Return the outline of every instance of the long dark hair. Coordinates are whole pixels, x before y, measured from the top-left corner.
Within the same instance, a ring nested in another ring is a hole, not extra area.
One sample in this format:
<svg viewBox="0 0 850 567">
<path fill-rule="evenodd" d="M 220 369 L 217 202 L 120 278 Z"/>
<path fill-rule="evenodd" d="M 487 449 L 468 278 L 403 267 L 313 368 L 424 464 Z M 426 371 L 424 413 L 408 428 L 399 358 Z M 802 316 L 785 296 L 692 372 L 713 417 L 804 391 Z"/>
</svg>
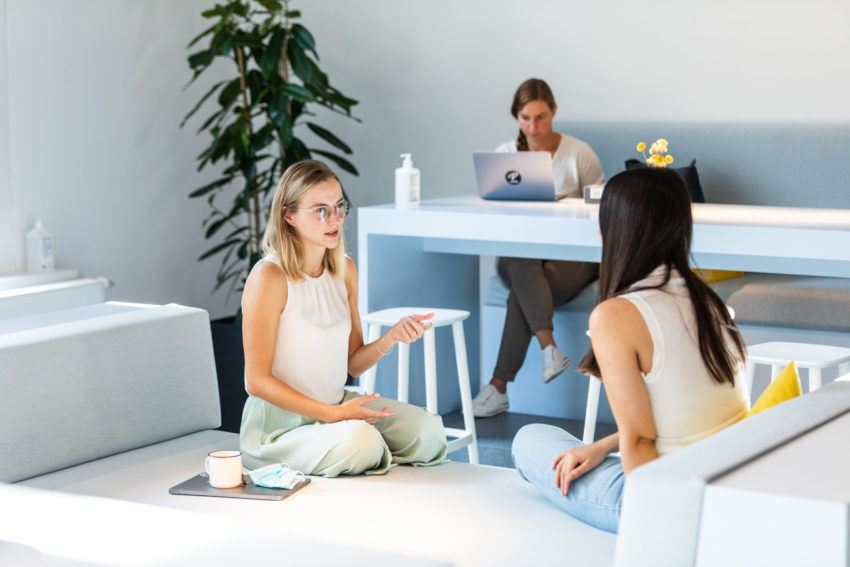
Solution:
<svg viewBox="0 0 850 567">
<path fill-rule="evenodd" d="M 691 202 L 685 183 L 676 172 L 664 168 L 642 167 L 618 173 L 606 183 L 599 208 L 600 229 L 603 241 L 599 283 L 600 301 L 640 289 L 662 288 L 668 281 L 673 267 L 684 278 L 695 313 L 700 353 L 712 377 L 718 382 L 733 384 L 739 361 L 745 358 L 744 342 L 722 299 L 690 269 L 689 262 L 692 227 Z M 629 289 L 660 265 L 667 267 L 662 281 L 656 285 Z M 578 367 L 581 371 L 599 377 L 600 372 L 592 346 Z M 732 351 L 727 339 L 731 339 Z"/>
<path fill-rule="evenodd" d="M 550 110 L 554 109 L 556 105 L 554 97 L 550 88 L 546 82 L 541 79 L 531 78 L 522 83 L 517 89 L 514 96 L 510 111 L 514 118 L 518 118 L 518 114 L 523 107 L 530 102 L 537 101 L 543 101 L 549 106 Z M 525 134 L 520 130 L 516 142 L 517 151 L 528 151 L 529 147 Z"/>
</svg>

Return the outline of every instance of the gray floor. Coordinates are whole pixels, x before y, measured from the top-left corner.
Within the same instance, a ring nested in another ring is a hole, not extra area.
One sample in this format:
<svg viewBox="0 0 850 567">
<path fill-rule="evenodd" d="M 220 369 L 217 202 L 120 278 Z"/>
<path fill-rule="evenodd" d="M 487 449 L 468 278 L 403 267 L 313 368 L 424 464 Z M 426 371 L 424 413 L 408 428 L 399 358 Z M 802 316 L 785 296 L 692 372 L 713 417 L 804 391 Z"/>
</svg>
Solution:
<svg viewBox="0 0 850 567">
<path fill-rule="evenodd" d="M 478 438 L 479 460 L 481 464 L 485 464 L 513 468 L 513 464 L 510 453 L 511 443 L 516 432 L 523 426 L 530 423 L 545 423 L 560 427 L 580 438 L 583 431 L 583 421 L 547 417 L 510 412 L 506 412 L 496 416 L 476 419 L 476 430 Z M 463 419 L 460 410 L 442 416 L 446 427 L 463 427 Z M 598 439 L 616 431 L 616 425 L 604 423 L 597 423 L 596 432 L 596 438 Z M 453 461 L 468 462 L 468 456 L 466 448 L 449 454 L 448 458 Z"/>
</svg>

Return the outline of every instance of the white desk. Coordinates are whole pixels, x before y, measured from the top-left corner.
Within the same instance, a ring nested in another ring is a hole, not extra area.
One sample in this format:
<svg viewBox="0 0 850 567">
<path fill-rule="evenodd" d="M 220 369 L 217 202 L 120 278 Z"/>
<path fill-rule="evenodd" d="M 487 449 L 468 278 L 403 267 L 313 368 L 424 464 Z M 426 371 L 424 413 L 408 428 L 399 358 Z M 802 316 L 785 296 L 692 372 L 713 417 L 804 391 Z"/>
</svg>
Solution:
<svg viewBox="0 0 850 567">
<path fill-rule="evenodd" d="M 483 201 L 474 195 L 430 200 L 405 208 L 387 204 L 358 208 L 359 305 L 361 313 L 402 305 L 421 305 L 471 310 L 466 336 L 478 337 L 479 302 L 478 257 L 484 255 L 599 261 L 602 247 L 598 233 L 598 205 L 587 205 L 580 199 L 569 199 L 556 203 Z M 703 204 L 695 204 L 692 251 L 697 266 L 702 268 L 747 270 L 759 272 L 850 277 L 850 210 Z M 471 376 L 479 376 L 478 342 L 468 344 Z M 383 381 L 379 367 L 378 390 L 390 396 L 394 389 L 389 380 Z M 415 387 L 418 380 L 411 380 L 411 400 L 417 400 Z M 446 388 L 440 387 L 441 401 Z"/>
</svg>

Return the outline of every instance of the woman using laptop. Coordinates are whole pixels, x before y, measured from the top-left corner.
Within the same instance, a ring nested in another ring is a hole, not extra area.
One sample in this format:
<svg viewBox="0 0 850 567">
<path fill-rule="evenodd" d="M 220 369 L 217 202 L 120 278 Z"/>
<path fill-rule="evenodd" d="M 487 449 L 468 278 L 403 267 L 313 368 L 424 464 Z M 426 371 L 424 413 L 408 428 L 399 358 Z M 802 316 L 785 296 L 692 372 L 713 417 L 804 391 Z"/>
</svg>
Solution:
<svg viewBox="0 0 850 567">
<path fill-rule="evenodd" d="M 542 380 L 547 383 L 564 371 L 571 362 L 558 348 L 553 337 L 553 307 L 567 303 L 598 276 L 598 265 L 594 263 L 516 258 L 499 258 L 497 265 L 498 274 L 510 291 L 507 303 L 507 312 L 496 365 L 490 383 L 483 388 L 473 401 L 473 412 L 476 417 L 492 416 L 508 410 L 507 384 L 512 381 L 523 364 L 532 336 L 536 337 L 542 352 Z M 519 133 L 516 139 L 501 145 L 495 150 L 505 152 L 530 151 L 545 151 L 551 155 L 556 192 L 559 197 L 580 197 L 585 185 L 603 183 L 604 177 L 598 157 L 586 143 L 570 136 L 553 131 L 552 124 L 557 108 L 552 92 L 544 80 L 531 78 L 521 84 L 514 95 L 511 112 L 519 124 Z"/>
<path fill-rule="evenodd" d="M 706 437 L 742 419 L 749 408 L 743 370 L 746 346 L 722 299 L 689 268 L 692 227 L 691 202 L 685 183 L 675 171 L 661 168 L 643 167 L 616 174 L 605 186 L 599 210 L 602 255 L 599 305 L 592 311 L 589 322 L 592 344 L 579 368 L 603 381 L 619 432 L 587 445 L 560 428 L 541 424 L 528 425 L 518 431 L 513 443 L 513 458 L 519 473 L 559 508 L 586 523 L 610 532 L 617 532 L 625 476 L 639 466 Z M 621 458 L 609 453 L 621 451 Z"/>
<path fill-rule="evenodd" d="M 252 468 L 283 462 L 307 475 L 380 474 L 397 464 L 429 465 L 440 463 L 446 455 L 446 439 L 441 417 L 414 406 L 374 394 L 359 396 L 343 388 L 348 374 L 359 376 L 400 342 L 412 343 L 431 327 L 430 314 L 406 316 L 375 341 L 364 345 L 357 303 L 357 273 L 353 261 L 344 254 L 343 225 L 349 209 L 337 176 L 319 161 L 302 161 L 289 166 L 278 183 L 262 243 L 266 256 L 253 267 L 245 283 L 242 301 L 246 388 L 248 392 L 240 430 L 240 444 L 246 466 Z"/>
</svg>

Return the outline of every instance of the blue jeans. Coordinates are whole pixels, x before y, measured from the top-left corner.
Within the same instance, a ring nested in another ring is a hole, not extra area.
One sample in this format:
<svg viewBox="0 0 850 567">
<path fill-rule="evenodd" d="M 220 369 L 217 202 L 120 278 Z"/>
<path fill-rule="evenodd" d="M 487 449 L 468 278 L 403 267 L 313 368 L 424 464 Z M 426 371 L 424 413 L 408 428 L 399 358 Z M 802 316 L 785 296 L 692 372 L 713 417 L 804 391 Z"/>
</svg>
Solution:
<svg viewBox="0 0 850 567">
<path fill-rule="evenodd" d="M 542 424 L 530 424 L 520 429 L 515 436 L 512 447 L 512 455 L 515 466 L 522 477 L 536 487 L 541 493 L 561 510 L 590 525 L 615 534 L 618 528 L 625 477 L 620 459 L 616 456 L 610 455 L 598 466 L 570 483 L 568 494 L 564 497 L 555 483 L 555 470 L 551 467 L 557 455 L 572 448 L 583 446 L 581 441 L 560 428 Z"/>
</svg>

